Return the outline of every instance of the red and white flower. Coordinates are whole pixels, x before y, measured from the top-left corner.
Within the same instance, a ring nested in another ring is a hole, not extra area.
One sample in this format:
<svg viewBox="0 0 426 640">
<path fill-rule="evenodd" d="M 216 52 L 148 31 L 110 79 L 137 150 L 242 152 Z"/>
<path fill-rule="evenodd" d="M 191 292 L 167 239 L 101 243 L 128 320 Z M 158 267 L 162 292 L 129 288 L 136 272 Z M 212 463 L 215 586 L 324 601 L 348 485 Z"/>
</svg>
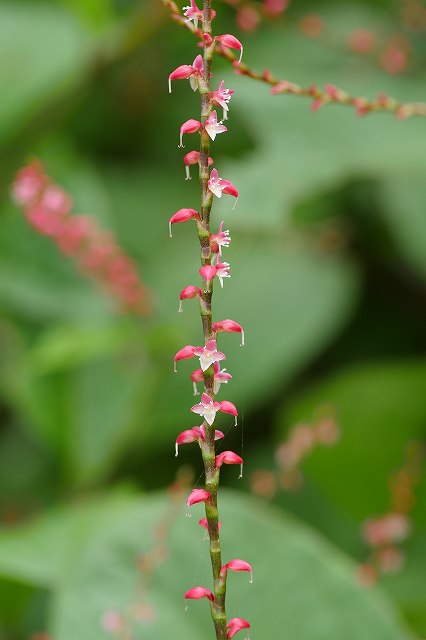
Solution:
<svg viewBox="0 0 426 640">
<path fill-rule="evenodd" d="M 200 363 L 201 368 L 203 372 L 207 370 L 212 364 L 220 361 L 226 359 L 226 356 L 221 352 L 217 351 L 216 340 L 209 340 L 205 346 L 206 347 L 198 347 L 194 350 L 194 354 L 199 357 Z"/>
<path fill-rule="evenodd" d="M 197 91 L 199 84 L 199 80 L 202 78 L 204 69 L 203 60 L 202 56 L 198 55 L 195 59 L 192 65 L 182 65 L 175 69 L 169 76 L 169 93 L 172 93 L 171 83 L 173 80 L 182 79 L 189 79 L 193 91 Z"/>
<path fill-rule="evenodd" d="M 221 288 L 222 287 L 223 289 L 223 279 L 231 277 L 229 272 L 230 268 L 230 264 L 226 262 L 223 263 L 217 262 L 215 266 L 216 268 L 216 274 L 219 280 Z"/>
<path fill-rule="evenodd" d="M 190 599 L 201 599 L 207 597 L 210 601 L 214 601 L 214 596 L 212 592 L 208 589 L 204 587 L 198 586 L 188 590 L 185 594 L 185 600 Z"/>
<path fill-rule="evenodd" d="M 188 507 L 201 502 L 206 502 L 211 496 L 210 492 L 203 489 L 193 489 L 189 495 L 187 499 L 186 503 Z"/>
<path fill-rule="evenodd" d="M 208 134 L 210 138 L 214 141 L 216 137 L 216 135 L 227 131 L 227 127 L 222 124 L 222 120 L 218 122 L 217 117 L 217 111 L 213 110 L 206 121 L 204 127 Z"/>
<path fill-rule="evenodd" d="M 188 208 L 182 208 L 177 211 L 169 220 L 169 234 L 172 238 L 172 225 L 176 223 L 180 223 L 188 221 L 192 219 L 200 220 L 200 217 L 198 211 Z"/>
<path fill-rule="evenodd" d="M 223 120 L 228 120 L 229 103 L 235 90 L 229 89 L 224 89 L 224 81 L 222 80 L 219 85 L 217 91 L 210 92 L 210 103 L 219 105 L 223 110 Z"/>
<path fill-rule="evenodd" d="M 227 624 L 228 631 L 227 636 L 228 640 L 229 640 L 239 631 L 244 628 L 250 628 L 250 624 L 245 620 L 241 618 L 231 618 Z"/>
<path fill-rule="evenodd" d="M 223 47 L 235 49 L 239 51 L 240 53 L 238 64 L 240 63 L 242 58 L 243 52 L 243 46 L 241 42 L 237 38 L 230 34 L 223 34 L 225 35 L 215 36 L 215 40 L 220 42 Z"/>
<path fill-rule="evenodd" d="M 201 415 L 207 423 L 211 426 L 215 420 L 216 414 L 221 409 L 221 405 L 217 402 L 212 399 L 208 394 L 204 393 L 202 395 L 201 402 L 193 406 L 190 410 L 195 413 Z"/>
<path fill-rule="evenodd" d="M 198 132 L 202 127 L 202 123 L 194 119 L 190 119 L 181 125 L 180 132 L 180 141 L 178 147 L 183 148 L 184 147 L 183 142 L 183 134 L 192 134 Z"/>
<path fill-rule="evenodd" d="M 241 333 L 241 346 L 244 346 L 244 331 L 242 327 L 236 322 L 230 319 L 226 319 L 219 322 L 214 322 L 212 328 L 213 332 L 216 334 L 219 332 L 234 332 Z"/>
<path fill-rule="evenodd" d="M 221 199 L 222 193 L 231 195 L 236 198 L 236 202 L 233 208 L 236 206 L 239 194 L 236 188 L 230 181 L 220 178 L 216 169 L 212 169 L 208 183 L 208 189 L 217 197 Z"/>
<path fill-rule="evenodd" d="M 175 457 L 179 456 L 178 455 L 178 448 L 180 445 L 194 442 L 205 441 L 205 430 L 204 425 L 200 427 L 196 426 L 191 429 L 181 432 L 178 436 L 175 442 Z M 214 436 L 214 440 L 221 439 L 225 437 L 223 432 L 215 429 Z"/>
<path fill-rule="evenodd" d="M 226 373 L 226 369 L 221 370 L 218 362 L 213 364 L 214 370 L 214 393 L 215 395 L 219 392 L 221 384 L 227 384 L 232 378 L 232 374 Z"/>
<path fill-rule="evenodd" d="M 201 155 L 199 151 L 189 151 L 183 158 L 183 161 L 185 166 L 186 180 L 190 180 L 191 178 L 190 171 L 189 167 L 192 165 L 199 164 Z M 213 158 L 209 157 L 208 160 L 208 165 L 211 166 L 214 162 Z"/>
<path fill-rule="evenodd" d="M 196 29 L 198 29 L 198 21 L 203 19 L 203 11 L 198 8 L 194 0 L 190 0 L 190 6 L 184 7 L 182 8 L 183 12 L 183 15 L 187 18 L 186 22 L 193 22 Z"/>
<path fill-rule="evenodd" d="M 216 275 L 217 270 L 215 266 L 211 265 L 205 265 L 199 269 L 199 273 L 205 281 L 206 285 L 206 291 L 210 291 L 211 289 L 211 283 Z"/>
<path fill-rule="evenodd" d="M 182 304 L 183 300 L 188 299 L 192 299 L 196 297 L 200 297 L 202 294 L 202 290 L 198 287 L 191 285 L 189 285 L 182 290 L 179 296 L 180 301 L 178 310 L 179 312 L 183 312 L 183 308 Z"/>
<path fill-rule="evenodd" d="M 249 572 L 250 576 L 250 583 L 254 582 L 253 581 L 253 573 L 252 566 L 247 562 L 243 560 L 239 559 L 235 559 L 222 566 L 220 573 L 222 577 L 226 574 L 228 570 L 231 570 L 237 572 L 245 571 Z"/>
<path fill-rule="evenodd" d="M 231 240 L 230 234 L 229 230 L 223 231 L 223 227 L 224 221 L 220 223 L 218 234 L 210 234 L 210 243 L 212 252 L 217 254 L 222 255 L 221 251 L 222 247 L 228 248 L 230 244 Z"/>
</svg>

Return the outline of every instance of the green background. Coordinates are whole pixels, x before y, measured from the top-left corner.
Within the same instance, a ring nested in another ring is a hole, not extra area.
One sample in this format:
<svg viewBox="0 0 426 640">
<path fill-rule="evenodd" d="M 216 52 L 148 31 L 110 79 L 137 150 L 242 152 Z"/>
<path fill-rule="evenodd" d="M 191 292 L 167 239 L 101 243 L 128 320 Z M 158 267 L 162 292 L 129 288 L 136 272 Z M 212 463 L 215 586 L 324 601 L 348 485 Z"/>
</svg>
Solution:
<svg viewBox="0 0 426 640">
<path fill-rule="evenodd" d="M 194 506 L 192 518 L 185 518 L 184 493 L 173 505 L 167 489 L 177 475 L 188 478 L 187 491 L 203 480 L 197 446 L 183 447 L 177 460 L 173 457 L 175 435 L 195 424 L 187 410 L 193 403 L 189 362 L 180 363 L 178 376 L 173 373 L 172 355 L 185 344 L 201 344 L 201 326 L 195 302 L 189 300 L 177 314 L 179 290 L 198 281 L 197 241 L 192 223 L 176 227 L 171 241 L 166 221 L 178 208 L 199 206 L 197 179 L 186 182 L 177 133 L 182 122 L 199 114 L 198 99 L 185 82 L 176 82 L 169 96 L 166 78 L 177 65 L 191 63 L 198 51 L 193 36 L 170 21 L 159 0 L 62 0 L 23 2 L 0 3 L 0 503 L 0 640 L 65 640 L 96 640 L 111 637 L 100 622 L 106 611 L 120 611 L 128 617 L 130 638 L 204 640 L 214 637 L 206 602 L 193 601 L 184 613 L 183 593 L 196 584 L 210 585 L 208 551 L 197 523 L 203 508 Z M 213 81 L 234 89 L 227 134 L 217 137 L 213 153 L 220 175 L 235 183 L 241 195 L 235 212 L 228 197 L 214 203 L 213 228 L 223 219 L 233 238 L 225 257 L 232 265 L 232 276 L 214 296 L 214 319 L 231 318 L 244 325 L 247 346 L 240 348 L 238 335 L 220 334 L 219 343 L 234 379 L 220 395 L 239 406 L 239 427 L 226 415 L 217 424 L 226 432 L 225 447 L 243 453 L 246 463 L 242 481 L 234 467 L 222 469 L 221 516 L 224 560 L 240 557 L 254 564 L 254 584 L 243 573 L 228 576 L 228 616 L 250 619 L 252 639 L 323 640 L 402 640 L 426 638 L 426 554 L 425 480 L 419 483 L 404 568 L 368 590 L 356 583 L 356 566 L 369 556 L 359 530 L 364 519 L 390 510 L 389 476 L 402 466 L 407 444 L 426 435 L 426 217 L 425 212 L 426 118 L 398 121 L 388 112 L 358 118 L 351 108 L 330 105 L 313 113 L 306 98 L 271 96 L 267 86 L 234 74 L 225 61 L 216 59 Z M 279 20 L 264 20 L 256 31 L 246 35 L 235 24 L 235 8 L 217 4 L 216 33 L 233 33 L 244 42 L 244 62 L 305 86 L 331 82 L 353 94 L 374 98 L 381 90 L 403 101 L 425 101 L 426 35 L 403 22 L 404 2 L 362 0 L 351 2 L 293 2 Z M 145 318 L 126 316 L 45 239 L 30 229 L 10 198 L 10 186 L 17 169 L 31 157 L 40 157 L 49 175 L 72 195 L 75 212 L 93 215 L 102 227 L 113 231 L 152 293 L 153 312 Z M 276 448 L 296 422 L 311 422 L 322 405 L 332 406 L 341 434 L 336 446 L 316 449 L 302 466 L 304 486 L 296 493 L 279 492 L 270 503 L 253 496 L 251 480 L 257 469 L 274 469 Z M 406 72 L 390 76 L 380 65 L 380 56 L 395 33 L 411 44 Z M 137 567 L 136 559 L 157 546 L 155 530 L 170 511 L 165 555 L 149 580 Z M 346 46 L 349 35 L 360 27 L 373 31 L 377 43 L 369 55 L 357 55 Z M 321 15 L 326 29 L 319 39 L 308 39 L 299 28 L 300 18 L 313 11 Z M 133 607 L 143 602 L 153 614 L 138 620 Z M 196 138 L 187 136 L 186 151 L 196 148 Z"/>
</svg>

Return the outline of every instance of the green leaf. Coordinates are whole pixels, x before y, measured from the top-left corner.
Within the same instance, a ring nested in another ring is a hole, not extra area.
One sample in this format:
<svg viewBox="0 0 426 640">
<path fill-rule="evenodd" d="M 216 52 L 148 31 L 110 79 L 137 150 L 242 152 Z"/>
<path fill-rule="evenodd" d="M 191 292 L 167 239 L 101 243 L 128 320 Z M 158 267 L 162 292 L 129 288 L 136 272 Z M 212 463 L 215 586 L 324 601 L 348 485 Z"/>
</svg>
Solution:
<svg viewBox="0 0 426 640">
<path fill-rule="evenodd" d="M 403 177 L 383 182 L 380 188 L 380 196 L 384 207 L 383 220 L 388 227 L 399 252 L 406 262 L 419 274 L 421 278 L 426 279 L 426 256 L 425 252 L 426 240 L 426 218 L 424 208 L 426 197 L 426 186 L 422 178 L 412 177 Z"/>
<path fill-rule="evenodd" d="M 53 588 L 60 580 L 71 551 L 79 547 L 90 529 L 97 521 L 105 509 L 109 511 L 118 507 L 119 503 L 123 501 L 127 504 L 128 497 L 118 492 L 106 498 L 93 499 L 53 511 L 47 515 L 38 517 L 28 524 L 0 529 L 0 576 L 35 586 Z"/>
<path fill-rule="evenodd" d="M 30 4 L 3 2 L 0 7 L 0 91 L 2 98 L 0 105 L 0 138 L 2 142 L 9 140 L 19 126 L 26 122 L 52 99 L 66 90 L 76 81 L 88 58 L 88 39 L 77 22 L 69 13 L 55 6 L 37 3 L 37 10 Z"/>
<path fill-rule="evenodd" d="M 426 406 L 424 399 L 424 390 L 426 383 L 426 364 L 420 361 L 362 365 L 336 372 L 326 380 L 316 384 L 302 392 L 293 402 L 283 408 L 279 422 L 280 433 L 298 422 L 311 421 L 319 407 L 325 405 L 333 407 L 341 433 L 340 439 L 334 447 L 318 450 L 304 463 L 303 467 L 308 477 L 338 509 L 344 516 L 356 517 L 359 521 L 369 516 L 388 510 L 390 498 L 388 487 L 389 476 L 403 464 L 405 447 L 410 440 L 425 436 Z"/>
<path fill-rule="evenodd" d="M 248 411 L 272 395 L 279 386 L 289 381 L 329 343 L 349 319 L 357 302 L 360 274 L 354 263 L 341 255 L 333 255 L 305 245 L 302 236 L 289 237 L 276 230 L 258 238 L 253 233 L 235 232 L 231 246 L 223 258 L 232 264 L 231 278 L 225 281 L 223 289 L 215 285 L 215 321 L 230 317 L 243 325 L 246 333 L 246 347 L 240 348 L 240 336 L 221 333 L 219 340 L 227 355 L 226 367 L 234 377 L 231 384 L 221 390 L 221 395 Z M 191 421 L 188 409 L 192 400 L 192 389 L 188 374 L 197 367 L 196 360 L 179 363 L 177 376 L 172 372 L 172 357 L 184 344 L 201 344 L 202 338 L 200 319 L 196 301 L 185 301 L 183 314 L 177 314 L 179 292 L 184 286 L 198 281 L 195 263 L 198 255 L 198 239 L 191 225 L 175 225 L 172 240 L 167 235 L 167 219 L 180 204 L 185 205 L 181 185 L 188 186 L 181 176 L 170 178 L 168 188 L 164 195 L 161 215 L 148 215 L 158 207 L 158 192 L 162 193 L 163 177 L 158 171 L 142 171 L 134 173 L 107 172 L 107 181 L 120 231 L 129 243 L 138 243 L 143 256 L 145 280 L 156 293 L 157 303 L 156 316 L 158 329 L 147 338 L 155 354 L 152 404 L 147 419 L 156 441 L 169 440 L 183 420 Z M 232 213 L 230 202 L 225 222 L 232 230 L 239 213 Z M 142 200 L 148 217 L 137 215 Z M 212 222 L 214 229 L 218 219 L 216 215 Z"/>
<path fill-rule="evenodd" d="M 320 191 L 330 190 L 354 177 L 376 178 L 385 176 L 416 175 L 421 178 L 426 168 L 426 158 L 423 141 L 426 129 L 425 118 L 418 118 L 399 122 L 389 113 L 371 114 L 363 118 L 357 117 L 353 108 L 329 104 L 313 114 L 308 98 L 289 95 L 271 96 L 268 86 L 241 76 L 227 74 L 226 84 L 236 90 L 231 107 L 231 116 L 239 118 L 256 146 L 255 151 L 221 166 L 220 175 L 235 183 L 241 193 L 238 206 L 243 215 L 235 219 L 234 227 L 258 229 L 288 223 L 293 206 Z M 380 70 L 373 61 L 354 56 L 309 40 L 301 34 L 288 30 L 283 38 L 283 31 L 272 27 L 263 29 L 246 47 L 245 56 L 247 64 L 258 70 L 268 67 L 277 77 L 305 86 L 333 83 L 354 95 L 362 95 L 373 99 L 381 90 L 405 102 L 424 99 L 424 77 L 392 77 Z M 354 28 L 358 7 L 352 3 L 339 4 L 321 10 L 330 29 L 341 30 L 344 24 L 348 33 Z M 215 211 L 225 211 L 228 203 L 222 198 Z M 386 25 L 387 17 L 384 11 L 380 22 Z M 364 25 L 371 22 L 371 16 L 367 14 Z"/>
<path fill-rule="evenodd" d="M 353 565 L 332 547 L 302 524 L 246 497 L 224 493 L 221 500 L 221 515 L 224 523 L 222 540 L 226 559 L 241 557 L 254 564 L 254 582 L 251 586 L 245 574 L 230 574 L 228 578 L 228 615 L 249 618 L 254 636 L 281 637 L 284 628 L 288 639 L 309 640 L 313 637 L 319 640 L 403 640 L 412 637 L 400 621 L 395 611 L 378 588 L 366 591 L 355 584 Z M 55 593 L 50 632 L 59 640 L 77 637 L 81 640 L 103 637 L 100 627 L 101 616 L 108 610 L 129 611 L 140 602 L 153 606 L 155 614 L 154 621 L 136 624 L 136 628 L 146 639 L 171 637 L 188 640 L 203 640 L 211 637 L 212 627 L 206 602 L 191 601 L 188 613 L 183 611 L 183 592 L 194 585 L 210 585 L 208 551 L 194 513 L 193 519 L 184 518 L 183 507 L 169 537 L 167 561 L 155 572 L 154 578 L 144 599 L 143 578 L 136 568 L 135 560 L 139 554 L 149 552 L 153 543 L 152 533 L 167 508 L 165 500 L 154 497 L 143 501 L 135 500 L 104 512 L 75 554 L 69 557 L 65 573 Z"/>
</svg>

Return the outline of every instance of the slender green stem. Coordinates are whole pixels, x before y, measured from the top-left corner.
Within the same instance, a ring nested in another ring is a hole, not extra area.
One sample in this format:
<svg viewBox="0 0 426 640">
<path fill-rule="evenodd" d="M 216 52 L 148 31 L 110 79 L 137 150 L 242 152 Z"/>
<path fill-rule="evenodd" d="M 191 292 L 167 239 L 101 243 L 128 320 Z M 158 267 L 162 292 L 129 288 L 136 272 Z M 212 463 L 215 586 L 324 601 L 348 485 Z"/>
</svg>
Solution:
<svg viewBox="0 0 426 640">
<path fill-rule="evenodd" d="M 211 495 L 210 499 L 205 503 L 210 545 L 210 554 L 214 584 L 214 600 L 211 604 L 211 612 L 217 640 L 226 640 L 227 633 L 226 626 L 225 596 L 226 592 L 226 576 L 220 575 L 222 565 L 219 532 L 217 499 L 219 480 L 219 471 L 215 467 L 215 442 L 214 438 L 215 426 L 204 422 L 205 434 L 205 439 L 201 447 L 205 471 L 205 488 Z M 201 220 L 197 224 L 202 266 L 211 264 L 212 255 L 210 243 L 210 217 L 213 194 L 208 190 L 209 170 L 210 141 L 207 133 L 204 129 L 201 134 L 200 155 Z M 200 84 L 201 110 L 201 121 L 203 126 L 212 111 L 210 100 L 210 83 L 211 65 L 215 47 L 211 45 L 204 45 L 203 58 L 204 71 Z M 213 337 L 212 328 L 212 301 L 213 285 L 207 290 L 203 290 L 200 305 L 205 345 Z M 203 0 L 203 33 L 211 34 L 211 0 Z M 205 373 L 204 390 L 214 400 L 214 374 L 212 366 Z"/>
</svg>

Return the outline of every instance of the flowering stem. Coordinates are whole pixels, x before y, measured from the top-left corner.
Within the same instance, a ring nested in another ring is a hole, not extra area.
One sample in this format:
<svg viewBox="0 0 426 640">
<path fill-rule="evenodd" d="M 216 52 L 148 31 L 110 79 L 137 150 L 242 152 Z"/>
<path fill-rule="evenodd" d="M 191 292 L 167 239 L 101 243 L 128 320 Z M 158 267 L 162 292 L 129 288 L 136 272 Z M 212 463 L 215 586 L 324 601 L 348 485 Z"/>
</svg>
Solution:
<svg viewBox="0 0 426 640">
<path fill-rule="evenodd" d="M 220 572 L 222 565 L 218 518 L 217 496 L 219 481 L 219 471 L 215 467 L 215 424 L 210 425 L 204 421 L 205 439 L 201 446 L 205 472 L 205 488 L 210 493 L 210 497 L 205 506 L 210 547 L 210 554 L 214 584 L 214 599 L 211 603 L 211 613 L 215 628 L 217 640 L 226 640 L 227 635 L 225 606 L 226 576 L 221 577 Z M 197 224 L 197 228 L 200 245 L 202 266 L 211 265 L 212 255 L 210 240 L 210 217 L 213 195 L 208 187 L 209 171 L 210 140 L 207 132 L 204 128 L 201 133 L 199 170 L 201 199 L 201 219 Z M 199 89 L 201 100 L 201 123 L 204 125 L 212 110 L 210 99 L 210 83 L 211 65 L 215 48 L 214 43 L 205 44 L 203 54 L 203 76 L 199 84 Z M 201 314 L 205 344 L 213 338 L 212 325 L 212 300 L 213 284 L 209 287 L 204 287 L 200 301 Z M 203 33 L 211 34 L 211 0 L 203 0 Z M 204 372 L 204 391 L 214 400 L 214 372 L 212 366 Z"/>
<path fill-rule="evenodd" d="M 317 110 L 319 106 L 331 103 L 338 104 L 355 108 L 359 115 L 365 115 L 371 112 L 385 111 L 395 114 L 397 118 L 404 119 L 413 116 L 419 116 L 426 117 L 426 103 L 421 102 L 403 103 L 389 96 L 381 95 L 375 100 L 369 100 L 360 96 L 352 96 L 342 89 L 329 85 L 322 89 L 314 85 L 307 87 L 303 87 L 295 83 L 277 78 L 266 70 L 261 73 L 257 72 L 244 63 L 240 63 L 236 68 L 236 57 L 227 49 L 216 45 L 215 53 L 227 59 L 235 68 L 238 74 L 267 84 L 272 87 L 272 94 L 288 94 L 306 97 L 313 100 L 313 108 Z M 163 0 L 163 4 L 168 9 L 173 20 L 193 33 L 200 41 L 204 35 L 202 29 L 198 29 L 184 18 L 173 0 Z"/>
</svg>

